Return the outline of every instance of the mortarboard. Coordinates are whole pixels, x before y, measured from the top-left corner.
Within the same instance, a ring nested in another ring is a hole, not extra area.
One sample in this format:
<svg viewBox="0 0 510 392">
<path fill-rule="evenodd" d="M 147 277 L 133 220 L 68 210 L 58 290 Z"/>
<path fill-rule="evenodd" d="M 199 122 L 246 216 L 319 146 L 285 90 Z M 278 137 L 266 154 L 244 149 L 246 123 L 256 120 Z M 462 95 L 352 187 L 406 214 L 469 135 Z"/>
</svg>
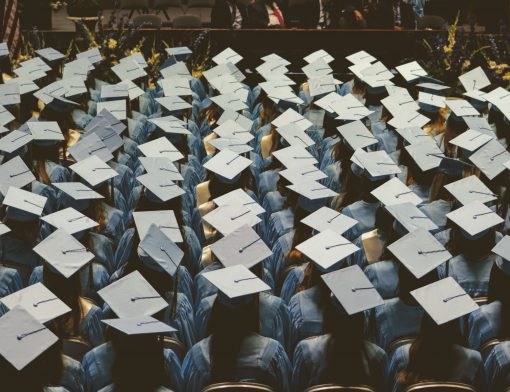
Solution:
<svg viewBox="0 0 510 392">
<path fill-rule="evenodd" d="M 162 157 L 170 159 L 173 161 L 178 161 L 184 157 L 180 151 L 165 137 L 161 137 L 159 138 L 145 143 L 138 146 L 138 148 L 145 156 L 150 157 Z"/>
<path fill-rule="evenodd" d="M 406 186 L 402 181 L 397 178 L 391 178 L 383 184 L 372 191 L 371 194 L 384 204 L 386 206 L 405 203 L 410 203 L 414 205 L 418 205 L 422 203 L 422 199 Z"/>
<path fill-rule="evenodd" d="M 69 207 L 40 218 L 42 220 L 57 228 L 62 230 L 71 235 L 82 231 L 87 230 L 93 227 L 99 226 L 99 224 L 81 213 L 73 208 Z"/>
<path fill-rule="evenodd" d="M 240 264 L 232 266 L 204 273 L 203 272 L 203 277 L 216 287 L 230 299 L 232 299 L 258 293 L 271 290 L 270 288 L 265 282 L 260 279 L 247 268 Z"/>
<path fill-rule="evenodd" d="M 405 147 L 406 150 L 416 163 L 422 171 L 427 171 L 439 167 L 442 160 L 445 157 L 443 153 L 436 143 L 430 143 L 430 141 L 423 141 L 423 142 L 411 145 Z"/>
<path fill-rule="evenodd" d="M 151 269 L 160 272 L 165 272 L 173 278 L 176 274 L 179 266 L 184 256 L 184 252 L 154 223 L 149 226 L 149 227 L 145 235 L 139 243 L 138 255 L 143 264 L 144 264 Z"/>
<path fill-rule="evenodd" d="M 172 160 L 166 157 L 138 157 L 139 161 L 148 174 L 155 174 L 159 173 L 164 174 L 166 179 L 173 181 L 181 181 L 184 179 L 180 172 Z"/>
<path fill-rule="evenodd" d="M 314 166 L 310 165 L 311 166 L 303 166 L 296 168 L 291 168 L 279 171 L 278 174 L 284 178 L 292 184 L 297 184 L 305 182 L 316 181 L 327 178 L 327 175 L 319 169 Z"/>
<path fill-rule="evenodd" d="M 338 193 L 323 185 L 315 181 L 308 181 L 306 182 L 301 182 L 291 185 L 287 185 L 287 188 L 295 192 L 309 200 L 315 200 L 327 198 L 337 196 Z"/>
<path fill-rule="evenodd" d="M 118 176 L 118 173 L 106 163 L 96 156 L 93 155 L 70 166 L 70 169 L 76 173 L 86 181 L 93 187 L 98 185 L 114 177 Z"/>
<path fill-rule="evenodd" d="M 47 198 L 31 192 L 11 186 L 10 185 L 3 201 L 3 205 L 11 207 L 19 211 L 15 212 L 25 215 L 24 213 L 28 213 L 33 219 L 34 216 L 41 216 L 45 205 L 47 201 Z M 14 211 L 8 211 L 8 216 L 14 213 Z"/>
<path fill-rule="evenodd" d="M 166 334 L 177 331 L 176 329 L 161 321 L 149 316 L 141 316 L 137 317 L 123 318 L 100 320 L 105 324 L 129 336 L 138 335 L 161 334 Z"/>
<path fill-rule="evenodd" d="M 475 200 L 445 215 L 459 227 L 463 233 L 467 233 L 467 237 L 470 239 L 477 239 L 493 227 L 498 225 L 504 221 L 500 216 L 480 201 Z"/>
<path fill-rule="evenodd" d="M 414 204 L 406 202 L 407 203 L 389 205 L 385 207 L 395 219 L 395 221 L 393 226 L 395 231 L 399 234 L 404 235 L 408 232 L 412 232 L 418 228 L 422 228 L 428 231 L 433 231 L 438 230 L 438 226 Z"/>
<path fill-rule="evenodd" d="M 114 66 L 110 68 L 117 76 L 121 81 L 131 80 L 132 81 L 142 77 L 146 76 L 147 74 L 139 64 L 134 60 L 130 60 L 122 61 Z"/>
<path fill-rule="evenodd" d="M 497 200 L 497 195 L 492 192 L 479 178 L 472 174 L 471 176 L 463 178 L 457 181 L 451 183 L 444 186 L 461 204 L 465 205 L 477 200 L 482 203 L 487 203 L 491 201 Z"/>
<path fill-rule="evenodd" d="M 231 48 L 227 48 L 212 58 L 212 61 L 218 65 L 223 64 L 229 63 L 236 64 L 244 58 L 241 56 Z"/>
<path fill-rule="evenodd" d="M 236 205 L 240 205 L 244 206 L 250 210 L 254 215 L 259 215 L 265 212 L 264 208 L 263 208 L 247 193 L 243 190 L 239 188 L 214 199 L 213 198 L 213 202 L 218 206 Z"/>
<path fill-rule="evenodd" d="M 475 130 L 468 129 L 468 130 L 462 133 L 458 136 L 451 140 L 450 139 L 450 143 L 470 152 L 472 152 L 476 150 L 494 138 L 488 134 L 479 132 Z"/>
<path fill-rule="evenodd" d="M 338 127 L 337 129 L 341 135 L 346 141 L 353 150 L 360 148 L 364 148 L 378 143 L 378 140 L 368 129 L 361 121 L 357 120 Z"/>
<path fill-rule="evenodd" d="M 256 216 L 247 206 L 241 205 L 223 205 L 225 206 L 220 206 L 203 216 L 203 220 L 212 226 L 222 234 L 227 235 L 242 226 L 246 224 L 252 227 L 261 222 L 261 219 Z"/>
<path fill-rule="evenodd" d="M 154 195 L 163 202 L 165 202 L 174 198 L 181 196 L 186 193 L 185 191 L 174 182 L 168 179 L 166 172 L 154 172 L 145 174 L 137 177 L 137 180 L 144 186 Z"/>
<path fill-rule="evenodd" d="M 358 221 L 339 212 L 328 207 L 322 207 L 301 220 L 301 222 L 319 232 L 322 232 L 326 230 L 331 230 L 338 234 L 342 235 L 345 232 L 356 225 Z"/>
<path fill-rule="evenodd" d="M 126 100 L 114 100 L 112 101 L 108 101 L 98 102 L 96 111 L 99 113 L 104 109 L 107 110 L 119 120 L 126 120 L 127 116 L 126 111 Z"/>
<path fill-rule="evenodd" d="M 469 160 L 478 167 L 489 180 L 493 179 L 505 170 L 504 163 L 510 161 L 510 154 L 503 145 L 500 144 L 496 139 L 491 140 L 473 154 L 469 156 Z"/>
<path fill-rule="evenodd" d="M 183 238 L 174 211 L 170 210 L 162 210 L 158 211 L 134 211 L 133 216 L 138 234 L 141 239 L 145 237 L 151 225 L 154 224 L 172 241 L 176 243 L 183 243 Z"/>
<path fill-rule="evenodd" d="M 30 183 L 36 179 L 32 172 L 26 165 L 24 161 L 18 156 L 17 156 L 0 166 L 0 192 L 5 195 L 10 187 L 21 188 Z"/>
<path fill-rule="evenodd" d="M 215 173 L 223 178 L 228 180 L 232 180 L 246 168 L 251 165 L 252 161 L 237 154 L 227 149 L 224 149 L 212 157 L 208 162 L 203 165 L 206 169 Z"/>
<path fill-rule="evenodd" d="M 81 136 L 79 140 L 73 145 L 69 148 L 69 152 L 74 159 L 79 162 L 88 158 L 92 156 L 96 156 L 103 161 L 109 161 L 114 158 L 111 152 L 106 145 L 97 134 L 93 133 L 89 133 L 89 134 Z"/>
<path fill-rule="evenodd" d="M 412 82 L 418 80 L 420 80 L 423 76 L 427 76 L 427 73 L 421 66 L 417 61 L 413 61 L 396 67 L 395 68 L 402 76 L 407 82 Z"/>
</svg>

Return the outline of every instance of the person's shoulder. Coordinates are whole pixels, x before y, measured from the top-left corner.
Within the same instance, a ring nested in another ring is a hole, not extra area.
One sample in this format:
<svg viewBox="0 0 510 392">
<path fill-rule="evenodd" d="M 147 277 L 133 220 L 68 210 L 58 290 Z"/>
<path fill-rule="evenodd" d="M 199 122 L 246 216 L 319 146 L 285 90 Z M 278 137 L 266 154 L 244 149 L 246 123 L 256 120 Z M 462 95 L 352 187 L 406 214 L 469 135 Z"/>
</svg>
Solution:
<svg viewBox="0 0 510 392">
<path fill-rule="evenodd" d="M 459 358 L 459 363 L 464 363 L 466 366 L 479 367 L 483 362 L 480 352 L 459 345 L 455 345 L 455 350 Z"/>
</svg>

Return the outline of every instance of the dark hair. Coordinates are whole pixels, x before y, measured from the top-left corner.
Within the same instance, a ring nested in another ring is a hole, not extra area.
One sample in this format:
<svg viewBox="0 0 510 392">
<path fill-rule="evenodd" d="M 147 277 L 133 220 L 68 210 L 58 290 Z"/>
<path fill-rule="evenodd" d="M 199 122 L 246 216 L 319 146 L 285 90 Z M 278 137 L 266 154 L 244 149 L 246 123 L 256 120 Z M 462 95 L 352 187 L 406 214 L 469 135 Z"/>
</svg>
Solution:
<svg viewBox="0 0 510 392">
<path fill-rule="evenodd" d="M 491 270 L 488 291 L 488 302 L 500 301 L 502 305 L 502 312 L 501 316 L 502 320 L 501 327 L 498 338 L 502 339 L 506 339 L 510 338 L 510 277 L 494 263 Z"/>
<path fill-rule="evenodd" d="M 448 247 L 450 251 L 454 256 L 462 254 L 472 260 L 478 260 L 487 255 L 495 245 L 495 231 L 491 229 L 480 238 L 473 240 L 469 240 L 461 233 L 460 229 L 457 225 L 453 224 L 450 233 L 450 238 L 448 242 Z"/>
<path fill-rule="evenodd" d="M 249 169 L 246 169 L 241 172 L 239 179 L 235 183 L 229 184 L 223 182 L 212 172 L 208 173 L 207 179 L 209 180 L 209 186 L 210 200 L 221 196 L 239 188 L 241 188 L 245 190 L 250 189 L 254 189 L 254 183 L 255 181 Z"/>
<path fill-rule="evenodd" d="M 244 339 L 249 335 L 259 331 L 259 295 L 253 295 L 251 301 L 244 305 L 236 307 L 230 307 L 223 304 L 217 297 L 213 305 L 208 327 L 208 332 L 211 336 L 210 345 L 211 382 L 218 382 L 235 381 L 235 372 L 237 359 Z"/>
<path fill-rule="evenodd" d="M 438 274 L 436 269 L 433 270 L 419 279 L 414 276 L 404 265 L 399 268 L 399 278 L 398 295 L 401 300 L 405 303 L 411 305 L 417 305 L 417 303 L 413 296 L 409 293 L 412 291 L 419 288 L 432 283 L 438 280 Z"/>
</svg>

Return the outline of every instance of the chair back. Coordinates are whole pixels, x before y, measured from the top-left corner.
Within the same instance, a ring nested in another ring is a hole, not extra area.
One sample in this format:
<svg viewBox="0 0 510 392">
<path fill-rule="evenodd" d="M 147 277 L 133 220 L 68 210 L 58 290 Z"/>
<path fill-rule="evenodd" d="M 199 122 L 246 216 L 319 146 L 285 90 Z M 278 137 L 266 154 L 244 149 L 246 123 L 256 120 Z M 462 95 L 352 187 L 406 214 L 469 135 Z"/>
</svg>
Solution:
<svg viewBox="0 0 510 392">
<path fill-rule="evenodd" d="M 182 8 L 182 1 L 180 0 L 155 0 L 154 3 L 153 8 L 156 9 L 176 8 Z"/>
<path fill-rule="evenodd" d="M 163 344 L 164 348 L 172 350 L 177 356 L 181 362 L 183 361 L 187 351 L 185 345 L 180 341 L 176 339 L 171 337 L 165 336 L 163 339 Z"/>
<path fill-rule="evenodd" d="M 195 15 L 180 15 L 182 16 L 178 16 L 173 19 L 172 24 L 174 28 L 199 28 L 203 25 L 202 24 L 201 18 Z"/>
<path fill-rule="evenodd" d="M 188 4 L 188 8 L 211 8 L 214 6 L 215 0 L 189 0 Z"/>
<path fill-rule="evenodd" d="M 452 382 L 422 382 L 410 386 L 406 388 L 404 392 L 476 392 L 473 386 L 467 384 Z"/>
<path fill-rule="evenodd" d="M 62 350 L 63 354 L 68 356 L 80 362 L 81 362 L 85 354 L 92 349 L 88 342 L 83 339 L 79 337 L 74 337 L 68 338 L 62 340 L 63 345 Z"/>
<path fill-rule="evenodd" d="M 266 385 L 256 383 L 246 382 L 226 382 L 222 383 L 212 384 L 204 388 L 201 392 L 275 392 L 274 389 Z"/>
<path fill-rule="evenodd" d="M 363 385 L 355 386 L 350 386 L 348 387 L 337 384 L 320 384 L 322 385 L 317 385 L 309 388 L 304 391 L 307 392 L 377 392 L 373 387 Z"/>
<path fill-rule="evenodd" d="M 425 15 L 421 17 L 418 20 L 417 26 L 419 30 L 424 30 L 428 29 L 437 30 L 443 30 L 447 28 L 448 24 L 446 20 L 440 16 L 432 15 Z"/>
<path fill-rule="evenodd" d="M 396 350 L 400 347 L 407 344 L 413 343 L 415 339 L 415 336 L 404 336 L 406 337 L 402 337 L 398 338 L 391 342 L 388 348 L 388 355 L 391 357 Z"/>
<path fill-rule="evenodd" d="M 149 8 L 149 0 L 121 0 L 121 8 L 124 9 L 145 9 Z"/>
<path fill-rule="evenodd" d="M 160 28 L 162 25 L 162 21 L 161 17 L 158 16 L 153 14 L 143 14 L 141 15 L 137 15 L 137 16 L 133 18 L 133 24 L 135 28 L 139 27 L 152 28 Z"/>
</svg>

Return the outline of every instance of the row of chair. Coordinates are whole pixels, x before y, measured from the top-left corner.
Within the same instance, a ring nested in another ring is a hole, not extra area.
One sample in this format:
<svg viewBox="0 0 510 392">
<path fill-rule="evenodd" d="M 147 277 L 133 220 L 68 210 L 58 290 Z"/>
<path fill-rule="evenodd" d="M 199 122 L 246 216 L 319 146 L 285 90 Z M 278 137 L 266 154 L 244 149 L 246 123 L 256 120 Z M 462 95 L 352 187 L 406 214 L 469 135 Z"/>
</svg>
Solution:
<svg viewBox="0 0 510 392">
<path fill-rule="evenodd" d="M 211 9 L 214 4 L 214 0 L 189 0 L 185 3 L 181 0 L 155 0 L 152 6 L 149 4 L 149 0 L 122 0 L 121 5 L 121 9 L 130 10 L 129 18 L 131 19 L 134 13 L 137 12 L 143 14 L 148 14 L 150 9 L 156 15 L 163 13 L 168 21 L 171 19 L 168 13 L 169 10 L 179 10 L 186 14 L 189 9 L 198 8 L 202 8 Z"/>
</svg>

